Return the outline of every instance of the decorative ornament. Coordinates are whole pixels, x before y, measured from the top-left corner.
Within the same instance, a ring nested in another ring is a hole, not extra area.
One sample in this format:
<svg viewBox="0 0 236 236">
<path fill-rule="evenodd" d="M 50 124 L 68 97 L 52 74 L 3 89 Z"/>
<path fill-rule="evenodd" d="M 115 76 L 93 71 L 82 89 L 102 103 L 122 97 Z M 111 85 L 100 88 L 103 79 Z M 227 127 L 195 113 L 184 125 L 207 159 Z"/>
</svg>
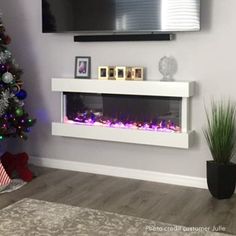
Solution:
<svg viewBox="0 0 236 236">
<path fill-rule="evenodd" d="M 11 40 L 10 36 L 8 35 L 6 35 L 4 39 L 4 41 L 5 45 L 6 45 L 10 44 Z"/>
<path fill-rule="evenodd" d="M 0 95 L 0 116 L 2 116 L 5 112 L 9 105 L 9 99 L 13 97 L 14 95 L 15 94 L 11 94 L 9 90 L 7 90 L 3 91 Z"/>
<path fill-rule="evenodd" d="M 15 112 L 16 116 L 20 117 L 21 116 L 25 113 L 24 112 L 22 108 L 17 108 Z"/>
<path fill-rule="evenodd" d="M 11 89 L 14 94 L 17 94 L 20 90 L 20 86 L 18 84 L 14 84 Z"/>
<path fill-rule="evenodd" d="M 0 64 L 0 73 L 5 73 L 7 71 L 7 67 L 6 64 Z"/>
<path fill-rule="evenodd" d="M 2 64 L 3 62 L 3 64 L 7 62 L 7 61 L 11 59 L 12 55 L 11 52 L 6 49 L 6 50 L 0 52 L 0 63 Z"/>
<path fill-rule="evenodd" d="M 24 131 L 28 133 L 31 131 L 31 128 L 29 127 Z"/>
<path fill-rule="evenodd" d="M 3 91 L 1 95 L 1 100 L 5 100 L 8 104 L 9 103 L 9 99 L 13 98 L 14 96 L 14 94 L 9 91 L 9 89 L 8 89 L 4 91 Z"/>
<path fill-rule="evenodd" d="M 16 95 L 16 97 L 20 100 L 24 100 L 27 96 L 27 92 L 25 90 L 21 89 Z"/>
<path fill-rule="evenodd" d="M 3 82 L 9 84 L 7 83 L 11 83 L 14 79 L 13 75 L 9 72 L 7 72 L 2 75 L 2 80 Z"/>
<path fill-rule="evenodd" d="M 0 116 L 2 116 L 5 112 L 8 106 L 8 101 L 6 101 L 2 99 L 0 99 Z"/>
<path fill-rule="evenodd" d="M 22 80 L 17 80 L 16 83 L 17 84 L 20 86 L 22 86 L 24 84 Z"/>
<path fill-rule="evenodd" d="M 161 58 L 159 62 L 159 70 L 163 77 L 161 80 L 162 81 L 174 81 L 173 76 L 177 71 L 177 62 L 175 58 L 173 57 L 167 57 L 165 56 Z"/>
<path fill-rule="evenodd" d="M 6 62 L 6 60 L 4 52 L 0 52 L 0 62 L 1 64 L 5 64 Z"/>
<path fill-rule="evenodd" d="M 15 103 L 17 107 L 23 107 L 24 106 L 24 102 L 23 101 L 18 99 L 15 94 L 14 96 L 13 94 L 14 103 Z"/>
<path fill-rule="evenodd" d="M 7 49 L 4 51 L 5 57 L 6 61 L 7 60 L 11 59 L 12 55 L 12 53 L 8 50 Z"/>
</svg>

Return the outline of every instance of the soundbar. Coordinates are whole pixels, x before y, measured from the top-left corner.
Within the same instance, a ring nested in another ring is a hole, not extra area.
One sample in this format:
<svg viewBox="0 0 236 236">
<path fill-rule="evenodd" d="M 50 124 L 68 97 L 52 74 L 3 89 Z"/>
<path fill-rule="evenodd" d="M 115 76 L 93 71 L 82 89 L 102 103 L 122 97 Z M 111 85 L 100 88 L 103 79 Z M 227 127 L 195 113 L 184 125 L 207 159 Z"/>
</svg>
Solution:
<svg viewBox="0 0 236 236">
<path fill-rule="evenodd" d="M 128 34 L 130 35 L 123 34 L 119 35 L 80 35 L 74 36 L 74 42 L 103 42 L 122 41 L 168 41 L 173 40 L 175 35 L 173 34 Z"/>
</svg>

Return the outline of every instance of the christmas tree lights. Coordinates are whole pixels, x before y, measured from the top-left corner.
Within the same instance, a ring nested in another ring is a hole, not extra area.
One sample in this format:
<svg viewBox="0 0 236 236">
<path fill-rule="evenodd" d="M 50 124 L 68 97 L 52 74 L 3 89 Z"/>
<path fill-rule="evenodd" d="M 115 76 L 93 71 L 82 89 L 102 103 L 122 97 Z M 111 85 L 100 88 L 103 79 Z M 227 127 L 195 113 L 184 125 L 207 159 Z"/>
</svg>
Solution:
<svg viewBox="0 0 236 236">
<path fill-rule="evenodd" d="M 12 56 L 11 52 L 7 49 L 7 45 L 11 42 L 11 38 L 5 33 L 5 29 L 2 23 L 2 21 L 0 18 L 0 141 L 1 141 L 8 137 L 18 137 L 21 139 L 27 139 L 27 135 L 30 131 L 30 127 L 32 127 L 36 120 L 29 117 L 29 114 L 25 111 L 24 106 L 24 99 L 26 99 L 27 95 L 26 91 L 22 89 L 23 83 L 21 79 L 22 71 L 16 63 L 14 58 Z"/>
</svg>

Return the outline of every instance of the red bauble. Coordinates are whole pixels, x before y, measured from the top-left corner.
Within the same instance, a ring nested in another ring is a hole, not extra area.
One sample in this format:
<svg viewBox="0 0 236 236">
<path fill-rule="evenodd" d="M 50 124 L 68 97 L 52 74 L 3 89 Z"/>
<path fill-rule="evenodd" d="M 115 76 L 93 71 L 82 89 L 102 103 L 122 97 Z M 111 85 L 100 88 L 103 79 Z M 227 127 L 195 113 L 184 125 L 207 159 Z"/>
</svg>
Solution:
<svg viewBox="0 0 236 236">
<path fill-rule="evenodd" d="M 11 40 L 10 36 L 6 35 L 4 39 L 4 44 L 8 45 L 9 43 L 10 45 Z"/>
</svg>

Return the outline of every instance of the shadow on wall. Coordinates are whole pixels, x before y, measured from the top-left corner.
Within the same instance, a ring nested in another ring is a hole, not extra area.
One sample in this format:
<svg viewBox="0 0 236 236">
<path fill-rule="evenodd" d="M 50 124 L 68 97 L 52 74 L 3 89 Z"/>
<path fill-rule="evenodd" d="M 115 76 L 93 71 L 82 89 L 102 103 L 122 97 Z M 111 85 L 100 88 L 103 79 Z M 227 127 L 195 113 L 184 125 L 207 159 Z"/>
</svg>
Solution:
<svg viewBox="0 0 236 236">
<path fill-rule="evenodd" d="M 214 1 L 215 0 L 201 0 L 201 30 L 204 31 L 209 31 L 211 29 L 212 25 L 212 12 Z"/>
<path fill-rule="evenodd" d="M 3 14 L 3 23 L 5 23 L 6 31 L 12 37 L 12 42 L 9 48 L 23 72 L 22 78 L 24 82 L 24 88 L 27 92 L 28 96 L 25 101 L 26 105 L 26 111 L 28 111 L 31 117 L 35 117 L 37 121 L 36 125 L 32 128 L 32 132 L 28 134 L 29 139 L 27 142 L 18 139 L 14 139 L 8 140 L 8 146 L 6 150 L 13 152 L 19 152 L 33 150 L 37 153 L 40 147 L 38 147 L 40 142 L 39 139 L 47 139 L 50 128 L 50 118 L 47 111 L 45 98 L 42 93 L 42 86 L 40 82 L 40 78 L 42 74 L 37 64 L 37 51 L 35 50 L 35 46 L 32 42 L 32 32 L 30 32 L 29 23 L 27 20 L 28 17 L 25 11 L 24 6 L 19 0 L 13 3 L 15 4 L 6 3 L 4 7 L 3 5 L 1 10 Z M 17 9 L 16 16 L 11 17 L 8 13 L 16 11 L 14 10 Z M 16 27 L 16 21 L 21 18 L 23 19 L 19 23 L 18 27 Z"/>
</svg>

